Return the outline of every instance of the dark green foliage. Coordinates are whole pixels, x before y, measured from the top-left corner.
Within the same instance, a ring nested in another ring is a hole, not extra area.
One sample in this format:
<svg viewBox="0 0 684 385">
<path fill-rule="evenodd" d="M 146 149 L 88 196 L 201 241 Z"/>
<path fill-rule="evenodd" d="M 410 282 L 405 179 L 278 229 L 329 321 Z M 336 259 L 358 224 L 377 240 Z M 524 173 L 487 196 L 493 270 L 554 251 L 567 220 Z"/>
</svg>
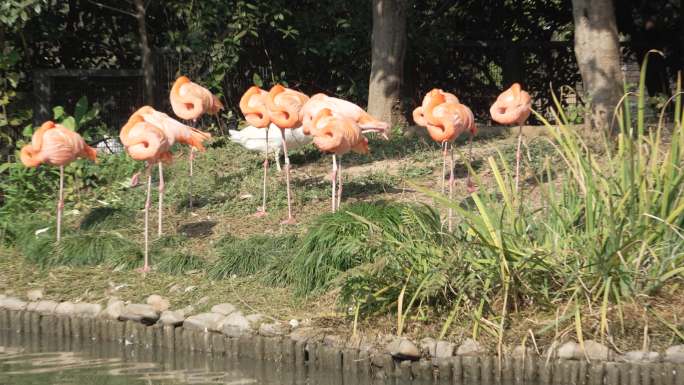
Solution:
<svg viewBox="0 0 684 385">
<path fill-rule="evenodd" d="M 267 271 L 266 280 L 278 281 L 280 275 L 279 271 L 282 261 L 289 261 L 294 254 L 298 239 L 295 235 L 285 234 L 287 235 L 258 235 L 243 239 L 228 237 L 221 240 L 216 247 L 218 259 L 211 267 L 208 272 L 211 277 L 215 279 L 227 278 L 234 274 L 241 276 L 252 275 Z"/>
</svg>

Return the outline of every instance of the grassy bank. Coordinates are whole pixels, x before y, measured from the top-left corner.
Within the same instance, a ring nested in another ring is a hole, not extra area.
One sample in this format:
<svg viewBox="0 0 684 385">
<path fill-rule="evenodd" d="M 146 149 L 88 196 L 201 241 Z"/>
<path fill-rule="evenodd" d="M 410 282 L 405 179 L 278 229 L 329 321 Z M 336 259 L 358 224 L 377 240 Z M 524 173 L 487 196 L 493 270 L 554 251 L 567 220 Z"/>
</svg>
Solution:
<svg viewBox="0 0 684 385">
<path fill-rule="evenodd" d="M 64 240 L 56 246 L 50 204 L 54 175 L 44 170 L 28 174 L 16 165 L 7 166 L 13 188 L 1 209 L 17 220 L 4 220 L 5 231 L 0 290 L 21 293 L 32 287 L 44 287 L 48 297 L 63 300 L 105 301 L 112 294 L 136 302 L 153 293 L 168 296 L 175 308 L 195 304 L 198 312 L 224 300 L 281 319 L 305 319 L 343 335 L 358 333 L 369 337 L 391 334 L 458 340 L 475 337 L 495 351 L 523 343 L 543 349 L 566 339 L 596 339 L 619 351 L 667 346 L 684 340 L 684 301 L 678 293 L 684 281 L 684 142 L 681 102 L 678 96 L 671 101 L 672 124 L 646 124 L 643 114 L 619 113 L 614 136 L 586 135 L 568 126 L 561 109 L 550 113 L 553 123 L 545 121 L 544 136 L 525 138 L 520 187 L 515 184 L 515 138 L 504 135 L 479 138 L 469 156 L 464 139 L 458 142 L 455 195 L 452 201 L 435 192 L 440 187 L 441 161 L 439 146 L 420 138 L 397 135 L 390 141 L 371 141 L 372 156 L 345 156 L 345 198 L 340 212 L 329 215 L 329 158 L 308 147 L 293 155 L 297 226 L 281 226 L 286 211 L 283 176 L 270 170 L 269 216 L 261 220 L 250 216 L 260 203 L 261 159 L 220 137 L 197 159 L 194 182 L 189 182 L 187 160 L 181 155 L 166 171 L 165 235 L 152 243 L 153 273 L 143 277 L 133 269 L 140 267 L 143 187 L 129 187 L 127 178 L 141 166 L 117 154 L 103 159 L 104 171 L 97 173 L 84 163 L 73 164 L 67 171 L 76 187 L 69 191 Z M 450 208 L 456 221 L 453 231 L 446 230 L 445 212 Z M 644 97 L 625 98 L 643 112 Z M 478 187 L 473 194 L 466 190 L 468 174 Z"/>
</svg>

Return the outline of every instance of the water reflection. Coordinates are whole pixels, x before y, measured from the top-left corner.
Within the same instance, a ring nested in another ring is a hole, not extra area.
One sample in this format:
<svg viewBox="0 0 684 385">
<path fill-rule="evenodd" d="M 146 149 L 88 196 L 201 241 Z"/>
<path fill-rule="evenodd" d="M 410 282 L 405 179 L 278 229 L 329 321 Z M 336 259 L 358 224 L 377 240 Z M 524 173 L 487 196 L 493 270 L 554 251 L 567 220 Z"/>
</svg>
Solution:
<svg viewBox="0 0 684 385">
<path fill-rule="evenodd" d="M 253 360 L 227 358 L 223 356 L 200 353 L 190 354 L 176 354 L 167 350 L 120 344 L 112 342 L 73 340 L 67 341 L 48 336 L 25 335 L 0 329 L 0 384 L 32 385 L 38 384 L 77 385 L 133 384 L 137 385 L 168 384 L 293 385 L 313 384 L 318 385 L 357 385 L 367 382 L 351 378 L 343 379 L 340 374 L 308 372 L 306 367 L 284 367 L 276 363 Z"/>
</svg>

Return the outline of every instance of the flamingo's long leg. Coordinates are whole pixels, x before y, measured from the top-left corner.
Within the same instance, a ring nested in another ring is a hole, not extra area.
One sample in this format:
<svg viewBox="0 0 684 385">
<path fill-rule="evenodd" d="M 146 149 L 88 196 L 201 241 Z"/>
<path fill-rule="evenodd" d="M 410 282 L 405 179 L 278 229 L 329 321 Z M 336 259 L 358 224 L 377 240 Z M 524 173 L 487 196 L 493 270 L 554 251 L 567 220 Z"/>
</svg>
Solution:
<svg viewBox="0 0 684 385">
<path fill-rule="evenodd" d="M 193 199 L 192 188 L 193 170 L 194 148 L 190 146 L 189 161 L 189 207 L 192 211 L 193 207 Z"/>
<path fill-rule="evenodd" d="M 61 227 L 62 215 L 64 204 L 64 196 L 63 198 L 64 190 L 64 168 L 63 164 L 60 168 L 59 191 L 57 207 L 57 242 L 60 242 L 61 238 Z"/>
<path fill-rule="evenodd" d="M 341 202 L 342 191 L 343 189 L 342 182 L 343 178 L 342 175 L 342 171 L 341 154 L 340 157 L 338 161 L 338 183 L 337 202 L 336 209 L 339 210 Z"/>
<path fill-rule="evenodd" d="M 159 178 L 158 193 L 159 191 L 158 214 L 158 236 L 160 237 L 162 236 L 163 210 L 163 199 L 165 187 L 164 180 L 163 172 L 163 168 L 162 161 L 158 163 Z"/>
<path fill-rule="evenodd" d="M 265 152 L 263 166 L 263 172 L 262 195 L 262 205 L 260 209 L 253 215 L 257 217 L 262 217 L 267 215 L 266 203 L 267 201 L 267 176 L 269 161 L 268 157 L 269 151 L 268 143 L 269 145 L 268 136 L 269 129 L 270 128 L 266 127 L 265 138 Z"/>
<path fill-rule="evenodd" d="M 470 167 L 468 167 L 467 174 L 467 180 L 466 184 L 467 190 L 470 193 L 474 192 L 476 189 L 471 180 L 470 166 L 471 167 L 472 167 L 472 145 L 474 134 L 471 132 L 469 137 L 469 141 L 468 160 Z"/>
<path fill-rule="evenodd" d="M 147 175 L 148 173 L 147 182 L 147 195 L 145 204 L 144 219 L 144 265 L 141 272 L 147 272 L 150 270 L 149 263 L 149 213 L 150 206 L 151 186 L 152 174 L 151 169 L 151 165 L 148 165 Z"/>
<path fill-rule="evenodd" d="M 515 189 L 516 197 L 517 197 L 519 189 L 520 162 L 521 158 L 522 133 L 522 125 L 520 125 L 519 128 L 518 139 L 517 143 L 516 156 L 515 182 Z"/>
<path fill-rule="evenodd" d="M 453 210 L 451 206 L 452 201 L 453 197 L 454 172 L 454 161 L 453 144 L 450 144 L 451 149 L 450 154 L 450 165 L 449 188 L 449 201 L 450 205 L 448 209 L 448 229 L 451 233 L 452 229 L 452 220 Z"/>
<path fill-rule="evenodd" d="M 284 223 L 290 224 L 294 224 L 294 219 L 292 215 L 292 201 L 291 197 L 290 176 L 290 165 L 285 134 L 285 129 L 281 129 L 282 142 L 284 157 L 284 165 L 286 177 L 287 200 L 288 210 L 288 218 Z"/>
<path fill-rule="evenodd" d="M 337 171 L 337 165 L 336 156 L 334 153 L 332 156 L 332 179 L 331 177 L 332 183 L 332 212 L 334 213 L 336 210 L 336 193 Z"/>
<path fill-rule="evenodd" d="M 447 152 L 448 142 L 444 141 L 442 144 L 443 160 L 442 174 L 441 183 L 441 193 L 444 194 L 445 192 L 446 166 L 447 162 Z"/>
</svg>

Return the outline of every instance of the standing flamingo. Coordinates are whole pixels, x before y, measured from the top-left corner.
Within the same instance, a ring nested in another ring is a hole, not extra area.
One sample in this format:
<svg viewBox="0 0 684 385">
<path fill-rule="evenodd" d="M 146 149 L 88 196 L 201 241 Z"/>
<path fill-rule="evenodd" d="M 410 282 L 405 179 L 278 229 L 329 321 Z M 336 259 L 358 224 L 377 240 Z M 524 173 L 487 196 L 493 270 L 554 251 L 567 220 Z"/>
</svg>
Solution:
<svg viewBox="0 0 684 385">
<path fill-rule="evenodd" d="M 285 129 L 293 129 L 301 126 L 300 113 L 303 106 L 309 99 L 309 97 L 300 92 L 289 89 L 277 84 L 271 88 L 266 99 L 266 104 L 271 121 L 280 128 L 281 132 L 283 151 L 285 163 L 286 184 L 287 194 L 288 218 L 282 223 L 289 224 L 295 224 L 292 214 L 290 176 L 290 166 Z"/>
<path fill-rule="evenodd" d="M 330 108 L 323 108 L 317 113 L 312 122 L 312 131 L 313 141 L 320 151 L 333 154 L 332 167 L 332 212 L 336 212 L 339 208 L 341 200 L 342 188 L 342 178 L 341 159 L 339 165 L 335 157 L 341 158 L 342 155 L 351 151 L 364 154 L 369 152 L 368 147 L 368 140 L 363 136 L 362 131 L 357 122 L 351 119 L 335 113 Z M 336 198 L 336 182 L 340 183 Z"/>
<path fill-rule="evenodd" d="M 522 137 L 522 125 L 528 118 L 531 112 L 531 98 L 528 92 L 524 91 L 519 83 L 514 83 L 510 88 L 500 94 L 490 109 L 490 113 L 493 120 L 501 124 L 509 125 L 513 124 L 519 126 L 516 156 L 515 186 L 517 192 L 519 188 L 519 174 L 521 153 Z"/>
<path fill-rule="evenodd" d="M 268 93 L 257 86 L 252 86 L 242 95 L 239 105 L 241 110 L 246 120 L 251 126 L 265 130 L 265 156 L 263 164 L 264 171 L 263 176 L 262 201 L 262 206 L 254 215 L 257 217 L 262 217 L 267 215 L 266 200 L 266 185 L 268 166 L 268 150 L 269 141 L 268 137 L 270 120 L 270 116 L 266 104 L 266 100 L 268 97 Z"/>
<path fill-rule="evenodd" d="M 324 113 L 319 117 L 319 113 L 327 108 L 338 120 L 342 118 L 347 119 L 354 123 L 360 129 L 362 134 L 374 132 L 379 133 L 386 139 L 388 138 L 389 124 L 373 117 L 357 105 L 345 100 L 328 96 L 324 94 L 320 93 L 311 97 L 307 103 L 303 106 L 300 112 L 300 116 L 304 133 L 315 137 L 318 131 L 322 126 L 316 124 L 317 117 L 328 121 L 327 113 Z M 342 185 L 341 170 L 338 175 L 338 169 L 341 168 L 341 162 L 338 163 L 337 154 L 333 151 L 333 194 L 335 194 L 335 186 L 336 176 L 340 175 L 339 180 L 339 188 L 337 194 L 337 202 L 333 198 L 333 210 L 339 206 L 339 202 L 342 192 Z M 332 122 L 338 126 L 344 126 L 344 123 L 336 122 Z M 367 144 L 367 139 L 364 138 Z"/>
<path fill-rule="evenodd" d="M 439 89 L 432 89 L 425 97 L 422 105 L 413 111 L 414 121 L 418 124 L 426 127 L 431 138 L 442 145 L 443 155 L 442 193 L 445 192 L 444 182 L 445 178 L 447 153 L 451 150 L 449 185 L 449 199 L 453 199 L 454 168 L 453 141 L 464 132 L 470 132 L 471 138 L 477 132 L 472 111 L 466 106 L 458 102 L 456 97 Z M 448 210 L 448 229 L 452 231 L 452 208 Z"/>
<path fill-rule="evenodd" d="M 96 150 L 86 144 L 84 140 L 79 134 L 51 121 L 47 121 L 33 134 L 31 142 L 22 148 L 20 154 L 21 162 L 28 167 L 37 167 L 43 163 L 55 166 L 59 166 L 60 170 L 59 191 L 57 207 L 57 242 L 61 241 L 61 222 L 64 203 L 64 166 L 67 165 L 77 158 L 81 157 L 96 161 Z"/>
<path fill-rule="evenodd" d="M 177 142 L 189 145 L 192 150 L 204 151 L 203 142 L 211 137 L 211 134 L 199 130 L 190 126 L 183 124 L 164 113 L 156 110 L 149 106 L 144 106 L 137 111 L 132 116 L 138 115 L 146 122 L 161 130 L 166 137 L 170 147 Z M 158 162 L 159 172 L 159 207 L 158 230 L 158 235 L 161 236 L 162 232 L 162 215 L 164 187 L 163 170 L 162 162 Z"/>
<path fill-rule="evenodd" d="M 120 139 L 128 154 L 135 160 L 142 161 L 146 161 L 147 183 L 147 192 L 144 211 L 144 266 L 141 272 L 146 272 L 150 271 L 149 256 L 149 215 L 151 188 L 151 182 L 152 166 L 163 161 L 167 162 L 171 161 L 170 143 L 167 137 L 160 128 L 146 121 L 143 114 L 139 110 L 131 116 L 126 124 L 122 128 L 120 134 Z M 151 107 L 146 106 L 140 109 L 146 109 Z"/>
<path fill-rule="evenodd" d="M 215 115 L 219 124 L 218 113 L 225 108 L 217 96 L 213 94 L 207 89 L 193 82 L 187 76 L 180 76 L 175 82 L 170 92 L 170 100 L 172 109 L 177 116 L 185 120 L 192 120 L 194 125 L 197 119 L 204 114 Z M 190 147 L 189 164 L 190 190 L 192 186 L 194 151 L 196 147 Z M 160 182 L 160 194 L 163 188 L 162 163 L 159 164 Z M 161 219 L 159 221 L 159 235 L 161 235 Z M 190 191 L 190 205 L 192 205 L 192 192 Z M 161 201 L 160 203 L 160 217 L 161 218 Z"/>
</svg>

